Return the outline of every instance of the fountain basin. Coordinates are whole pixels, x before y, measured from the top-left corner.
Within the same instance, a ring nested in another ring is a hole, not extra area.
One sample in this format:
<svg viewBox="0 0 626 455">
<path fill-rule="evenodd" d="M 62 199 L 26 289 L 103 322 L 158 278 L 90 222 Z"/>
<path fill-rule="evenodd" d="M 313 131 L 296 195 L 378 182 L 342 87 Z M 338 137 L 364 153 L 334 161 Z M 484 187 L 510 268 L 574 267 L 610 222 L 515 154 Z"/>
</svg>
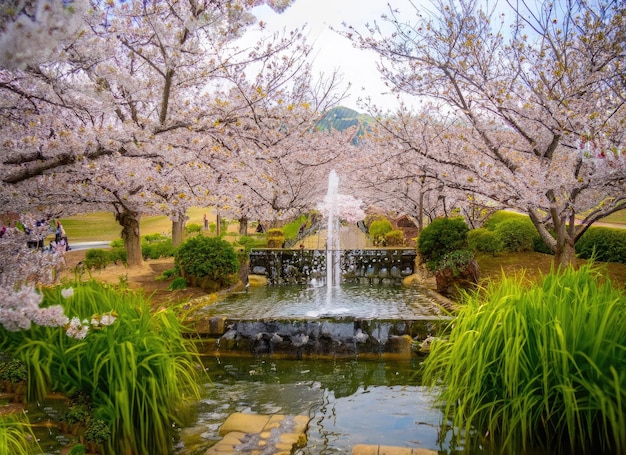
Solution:
<svg viewBox="0 0 626 455">
<path fill-rule="evenodd" d="M 437 334 L 448 320 L 447 313 L 422 289 L 414 287 L 392 286 L 387 287 L 344 284 L 335 288 L 294 286 L 266 286 L 227 296 L 223 300 L 203 308 L 195 314 L 194 327 L 200 339 L 204 353 L 265 355 L 273 354 L 296 358 L 326 356 L 378 356 L 383 355 L 410 356 L 415 344 Z"/>
</svg>

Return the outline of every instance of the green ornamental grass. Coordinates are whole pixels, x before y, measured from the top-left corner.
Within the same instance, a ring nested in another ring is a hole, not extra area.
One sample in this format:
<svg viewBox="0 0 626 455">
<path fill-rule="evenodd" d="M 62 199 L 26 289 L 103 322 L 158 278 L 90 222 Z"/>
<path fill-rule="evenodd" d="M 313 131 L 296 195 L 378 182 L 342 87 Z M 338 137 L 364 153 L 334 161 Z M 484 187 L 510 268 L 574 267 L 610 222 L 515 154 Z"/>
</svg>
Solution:
<svg viewBox="0 0 626 455">
<path fill-rule="evenodd" d="M 523 284 L 523 277 L 503 277 L 500 283 L 491 285 L 486 289 L 465 295 L 464 304 L 449 328 L 448 338 L 434 343 L 424 366 L 424 383 L 433 385 L 453 432 L 478 438 L 479 443 L 502 453 L 524 453 L 529 449 L 559 454 L 572 453 L 626 453 L 626 298 L 623 292 L 615 289 L 595 266 L 588 264 L 577 270 L 570 268 L 548 274 L 539 284 L 529 287 Z"/>
<path fill-rule="evenodd" d="M 37 453 L 41 453 L 41 448 L 39 448 L 34 435 L 29 425 L 27 416 L 23 413 L 0 416 L 0 455 L 30 455 L 36 447 L 38 449 Z"/>
<path fill-rule="evenodd" d="M 141 294 L 115 288 L 93 281 L 74 285 L 72 297 L 64 298 L 60 288 L 45 290 L 44 305 L 62 304 L 67 315 L 92 323 L 84 338 L 77 339 L 67 336 L 64 329 L 34 326 L 28 331 L 6 333 L 0 343 L 0 348 L 25 362 L 29 368 L 29 397 L 33 399 L 44 395 L 50 390 L 63 392 L 69 396 L 81 391 L 91 397 L 93 417 L 107 423 L 111 430 L 111 436 L 104 444 L 106 454 L 168 454 L 171 450 L 174 430 L 181 422 L 185 404 L 199 400 L 199 376 L 202 371 L 195 346 L 184 336 L 185 332 L 173 308 L 151 309 L 148 300 Z M 102 325 L 104 318 L 114 317 L 115 321 L 109 325 Z"/>
</svg>

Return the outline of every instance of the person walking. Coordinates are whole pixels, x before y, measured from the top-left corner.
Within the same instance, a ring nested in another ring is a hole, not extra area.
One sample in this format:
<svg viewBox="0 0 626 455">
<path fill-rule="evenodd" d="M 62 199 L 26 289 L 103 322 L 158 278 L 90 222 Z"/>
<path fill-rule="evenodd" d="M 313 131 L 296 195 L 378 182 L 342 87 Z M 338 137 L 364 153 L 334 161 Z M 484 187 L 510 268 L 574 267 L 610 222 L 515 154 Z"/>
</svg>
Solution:
<svg viewBox="0 0 626 455">
<path fill-rule="evenodd" d="M 64 245 L 65 251 L 69 251 L 71 249 L 69 246 L 68 239 L 66 233 L 62 224 L 57 220 L 56 224 L 55 241 L 57 245 Z"/>
</svg>

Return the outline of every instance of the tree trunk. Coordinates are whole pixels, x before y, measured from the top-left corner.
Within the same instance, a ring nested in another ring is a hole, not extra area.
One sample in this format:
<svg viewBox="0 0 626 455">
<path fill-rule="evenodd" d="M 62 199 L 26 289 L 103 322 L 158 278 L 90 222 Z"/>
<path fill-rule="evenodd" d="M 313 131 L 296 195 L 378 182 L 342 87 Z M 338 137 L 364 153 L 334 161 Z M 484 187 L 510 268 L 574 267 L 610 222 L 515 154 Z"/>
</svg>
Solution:
<svg viewBox="0 0 626 455">
<path fill-rule="evenodd" d="M 143 263 L 141 247 L 140 224 L 141 214 L 137 212 L 126 209 L 124 209 L 120 212 L 116 213 L 116 221 L 122 226 L 122 236 L 127 254 L 127 263 L 129 267 L 140 267 Z"/>
<path fill-rule="evenodd" d="M 570 265 L 576 266 L 576 255 L 574 241 L 572 238 L 565 234 L 563 239 L 557 239 L 555 251 L 555 265 L 559 266 L 562 269 L 567 267 Z"/>
<path fill-rule="evenodd" d="M 239 219 L 239 235 L 244 236 L 248 235 L 248 221 L 247 217 L 243 217 Z"/>
<path fill-rule="evenodd" d="M 184 229 L 186 224 L 184 220 L 180 220 L 172 219 L 172 243 L 174 247 L 178 246 L 183 242 L 184 238 Z"/>
<path fill-rule="evenodd" d="M 221 233 L 221 216 L 218 211 L 216 215 L 216 236 L 219 237 L 220 237 Z"/>
<path fill-rule="evenodd" d="M 418 224 L 418 231 L 421 233 L 424 227 L 423 223 L 424 213 L 424 193 L 421 189 L 419 193 L 418 206 L 417 220 Z"/>
</svg>

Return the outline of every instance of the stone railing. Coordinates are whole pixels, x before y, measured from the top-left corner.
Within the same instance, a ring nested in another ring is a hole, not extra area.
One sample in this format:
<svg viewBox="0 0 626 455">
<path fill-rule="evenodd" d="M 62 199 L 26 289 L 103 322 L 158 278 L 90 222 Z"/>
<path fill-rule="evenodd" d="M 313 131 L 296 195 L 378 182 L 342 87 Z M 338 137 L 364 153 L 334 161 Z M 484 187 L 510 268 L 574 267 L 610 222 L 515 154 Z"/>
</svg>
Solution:
<svg viewBox="0 0 626 455">
<path fill-rule="evenodd" d="M 342 281 L 349 282 L 357 282 L 365 284 L 383 284 L 387 285 L 400 284 L 403 278 L 414 273 L 416 254 L 415 249 L 409 248 L 384 248 L 382 249 L 341 250 L 340 269 Z M 308 284 L 313 280 L 324 281 L 326 277 L 326 250 L 308 249 L 253 249 L 250 254 L 250 262 L 249 273 L 255 275 L 262 275 L 266 276 L 270 284 Z"/>
</svg>

